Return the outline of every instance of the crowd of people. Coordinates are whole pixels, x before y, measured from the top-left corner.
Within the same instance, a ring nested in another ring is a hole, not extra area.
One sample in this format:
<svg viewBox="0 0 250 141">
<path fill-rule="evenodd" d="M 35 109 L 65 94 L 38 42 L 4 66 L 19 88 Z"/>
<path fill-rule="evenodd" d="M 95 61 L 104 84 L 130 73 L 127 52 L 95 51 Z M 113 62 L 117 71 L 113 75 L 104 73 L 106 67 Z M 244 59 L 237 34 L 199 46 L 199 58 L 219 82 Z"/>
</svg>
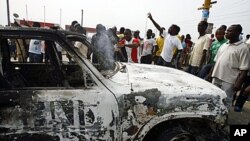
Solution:
<svg viewBox="0 0 250 141">
<path fill-rule="evenodd" d="M 250 93 L 250 72 L 249 74 L 250 66 L 250 40 L 248 34 L 245 41 L 242 40 L 242 28 L 240 24 L 235 24 L 228 27 L 225 25 L 220 26 L 216 31 L 215 34 L 211 34 L 211 38 L 206 32 L 208 25 L 207 21 L 200 21 L 198 24 L 198 30 L 199 36 L 196 42 L 192 42 L 190 34 L 180 36 L 179 33 L 181 29 L 178 25 L 172 24 L 167 31 L 154 20 L 153 16 L 149 12 L 148 17 L 159 32 L 159 36 L 155 38 L 151 28 L 147 30 L 145 39 L 140 38 L 140 31 L 137 30 L 132 33 L 132 31 L 123 27 L 117 32 L 115 27 L 111 28 L 113 31 L 113 37 L 115 37 L 115 42 L 113 42 L 114 57 L 116 61 L 134 63 L 157 65 L 179 69 L 183 70 L 191 74 L 206 80 L 217 86 L 227 93 L 226 105 L 229 109 L 233 106 L 235 111 L 238 112 L 242 111 L 243 106 Z M 238 96 L 236 92 L 240 92 Z"/>
<path fill-rule="evenodd" d="M 227 96 L 226 106 L 230 108 L 234 105 L 234 110 L 238 112 L 242 110 L 244 104 L 250 94 L 250 40 L 248 34 L 244 42 L 242 38 L 242 28 L 240 24 L 235 24 L 228 27 L 225 25 L 220 26 L 215 33 L 215 40 L 212 33 L 210 38 L 206 32 L 208 25 L 207 21 L 200 21 L 198 24 L 198 30 L 199 36 L 196 42 L 192 42 L 190 34 L 182 35 L 178 35 L 181 29 L 177 24 L 172 24 L 167 30 L 156 22 L 151 14 L 149 12 L 148 17 L 159 32 L 159 34 L 156 38 L 151 28 L 147 30 L 145 39 L 140 38 L 140 30 L 133 31 L 127 28 L 121 27 L 119 31 L 114 27 L 107 29 L 101 24 L 96 25 L 96 34 L 93 35 L 91 39 L 91 44 L 96 48 L 96 52 L 90 49 L 84 49 L 80 43 L 76 42 L 73 45 L 81 50 L 83 55 L 94 63 L 100 63 L 104 59 L 98 60 L 97 55 L 102 55 L 108 60 L 124 62 L 157 65 L 179 69 L 206 80 L 219 87 L 226 92 Z M 42 42 L 38 40 L 31 40 L 29 44 L 29 57 L 31 62 L 40 62 L 43 51 L 37 48 Z M 86 31 L 77 21 L 73 21 L 69 30 L 86 35 Z M 28 55 L 22 56 L 18 55 L 18 60 L 23 60 Z M 236 92 L 240 92 L 239 96 L 236 99 Z M 34 24 L 34 27 L 39 27 L 39 25 Z M 19 42 L 25 42 L 21 40 L 17 42 L 20 46 Z M 114 66 L 106 66 L 107 69 Z M 20 47 L 21 50 L 24 47 Z M 20 54 L 25 54 L 25 52 Z"/>
</svg>

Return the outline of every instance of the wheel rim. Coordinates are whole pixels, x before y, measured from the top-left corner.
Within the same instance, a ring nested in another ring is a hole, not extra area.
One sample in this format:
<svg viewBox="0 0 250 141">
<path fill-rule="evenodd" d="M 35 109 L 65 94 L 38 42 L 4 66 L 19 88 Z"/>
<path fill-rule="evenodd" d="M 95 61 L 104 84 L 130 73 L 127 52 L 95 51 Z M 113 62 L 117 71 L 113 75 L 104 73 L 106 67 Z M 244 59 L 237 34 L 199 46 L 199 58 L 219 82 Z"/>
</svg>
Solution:
<svg viewBox="0 0 250 141">
<path fill-rule="evenodd" d="M 197 141 L 195 139 L 191 134 L 187 133 L 182 133 L 178 134 L 171 138 L 169 141 Z"/>
</svg>

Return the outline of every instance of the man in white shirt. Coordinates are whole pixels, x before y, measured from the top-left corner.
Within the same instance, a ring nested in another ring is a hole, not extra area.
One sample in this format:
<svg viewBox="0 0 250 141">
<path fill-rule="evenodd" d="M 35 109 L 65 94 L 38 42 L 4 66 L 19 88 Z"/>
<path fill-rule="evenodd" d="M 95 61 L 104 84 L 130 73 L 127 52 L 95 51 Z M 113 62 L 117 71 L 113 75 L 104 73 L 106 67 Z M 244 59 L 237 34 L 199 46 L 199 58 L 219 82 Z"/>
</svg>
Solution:
<svg viewBox="0 0 250 141">
<path fill-rule="evenodd" d="M 231 105 L 234 93 L 241 89 L 242 84 L 245 77 L 246 77 L 247 73 L 250 69 L 250 52 L 246 45 L 247 44 L 244 44 L 242 40 L 239 40 L 239 36 L 242 31 L 242 29 L 241 25 L 232 25 L 227 29 L 225 37 L 229 40 L 229 42 L 222 45 L 218 51 L 216 56 L 215 57 L 214 61 L 216 62 L 212 73 L 213 80 L 212 81 L 213 84 L 219 87 L 226 92 L 227 96 L 226 102 L 226 106 L 230 109 Z"/>
<path fill-rule="evenodd" d="M 175 36 L 180 32 L 180 27 L 174 24 L 171 25 L 168 30 L 168 33 L 165 32 L 162 27 L 157 24 L 150 13 L 149 12 L 148 17 L 152 22 L 157 29 L 162 33 L 166 35 L 165 41 L 164 42 L 163 49 L 160 56 L 161 56 L 158 61 L 157 64 L 158 65 L 166 66 L 169 67 L 173 67 L 171 63 L 171 62 L 173 58 L 173 49 L 176 48 L 178 49 L 178 52 L 181 52 L 183 48 L 181 43 L 179 39 Z"/>
<path fill-rule="evenodd" d="M 138 48 L 139 46 L 139 44 L 134 42 L 134 38 L 132 37 L 132 33 L 130 29 L 125 29 L 124 33 L 125 43 L 125 44 L 120 46 L 125 47 L 128 59 L 128 63 L 136 63 L 134 62 L 133 62 L 131 54 L 132 54 L 132 49 L 134 48 Z"/>
<path fill-rule="evenodd" d="M 143 44 L 142 52 L 141 57 L 141 61 L 139 61 L 143 64 L 152 64 L 153 55 L 152 54 L 154 47 L 156 44 L 155 40 L 156 39 L 152 38 L 152 31 L 153 30 L 149 29 L 147 31 L 147 40 L 146 38 Z"/>
</svg>

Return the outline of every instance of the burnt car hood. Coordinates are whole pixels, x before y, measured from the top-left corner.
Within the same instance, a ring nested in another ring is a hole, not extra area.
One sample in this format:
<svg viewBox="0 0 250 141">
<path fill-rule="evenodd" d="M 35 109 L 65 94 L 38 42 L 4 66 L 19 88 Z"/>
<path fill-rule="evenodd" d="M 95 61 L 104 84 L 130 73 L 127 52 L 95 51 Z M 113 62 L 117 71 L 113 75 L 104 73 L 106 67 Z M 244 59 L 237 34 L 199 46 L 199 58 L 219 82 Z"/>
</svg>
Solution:
<svg viewBox="0 0 250 141">
<path fill-rule="evenodd" d="M 207 119 L 221 125 L 225 124 L 228 111 L 223 102 L 226 97 L 225 92 L 212 84 L 201 79 L 195 76 L 179 70 L 155 65 L 133 64 L 127 64 L 124 68 L 113 76 L 109 78 L 111 84 L 105 83 L 116 96 L 118 100 L 121 115 L 122 119 L 130 119 L 130 115 L 136 119 L 132 124 L 141 129 L 143 125 L 142 133 L 153 125 L 161 123 L 167 119 L 169 120 L 187 118 L 198 118 Z M 126 126 L 130 124 L 124 121 L 122 124 L 123 128 L 129 130 L 131 126 Z"/>
<path fill-rule="evenodd" d="M 206 81 L 195 76 L 179 70 L 171 68 L 154 65 L 136 64 L 130 63 L 126 63 L 126 68 L 122 71 L 120 71 L 109 79 L 117 84 L 113 90 L 117 92 L 114 93 L 123 93 L 127 94 L 133 92 L 138 92 L 147 90 L 152 89 L 158 89 L 161 93 L 173 96 L 188 95 L 186 94 L 197 95 L 205 95 L 220 96 L 221 99 L 227 98 L 225 92 L 220 89 L 212 84 Z"/>
</svg>

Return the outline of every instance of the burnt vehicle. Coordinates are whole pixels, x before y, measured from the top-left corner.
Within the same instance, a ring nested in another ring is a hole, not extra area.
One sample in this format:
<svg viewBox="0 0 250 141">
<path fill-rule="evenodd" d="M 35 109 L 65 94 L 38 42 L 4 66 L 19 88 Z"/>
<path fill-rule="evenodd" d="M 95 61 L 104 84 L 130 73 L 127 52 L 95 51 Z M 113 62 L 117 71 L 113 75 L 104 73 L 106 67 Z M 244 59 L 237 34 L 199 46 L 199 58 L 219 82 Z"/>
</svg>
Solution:
<svg viewBox="0 0 250 141">
<path fill-rule="evenodd" d="M 136 64 L 115 62 L 104 57 L 87 41 L 85 36 L 72 32 L 61 30 L 44 29 L 22 28 L 1 28 L 0 31 L 0 106 L 0 141 L 13 140 L 17 141 L 24 140 L 70 140 L 91 141 L 89 140 L 110 141 L 121 141 L 138 140 L 149 141 L 151 140 L 162 141 L 178 140 L 205 141 L 223 140 L 227 138 L 227 134 L 223 131 L 226 121 L 228 112 L 223 102 L 226 97 L 224 91 L 209 83 L 192 75 L 186 73 L 175 69 L 153 65 Z M 40 63 L 32 63 L 28 61 L 15 61 L 11 55 L 8 41 L 13 40 L 21 40 L 26 41 L 31 39 L 44 40 L 46 47 L 46 52 L 48 59 Z M 80 42 L 86 47 L 90 48 L 100 57 L 101 63 L 97 64 L 93 64 L 71 43 L 76 41 Z M 60 45 L 63 50 L 63 56 L 61 61 L 56 44 Z M 111 63 L 110 68 L 103 69 L 102 65 Z M 66 52 L 71 57 L 71 62 L 65 56 Z"/>
</svg>

